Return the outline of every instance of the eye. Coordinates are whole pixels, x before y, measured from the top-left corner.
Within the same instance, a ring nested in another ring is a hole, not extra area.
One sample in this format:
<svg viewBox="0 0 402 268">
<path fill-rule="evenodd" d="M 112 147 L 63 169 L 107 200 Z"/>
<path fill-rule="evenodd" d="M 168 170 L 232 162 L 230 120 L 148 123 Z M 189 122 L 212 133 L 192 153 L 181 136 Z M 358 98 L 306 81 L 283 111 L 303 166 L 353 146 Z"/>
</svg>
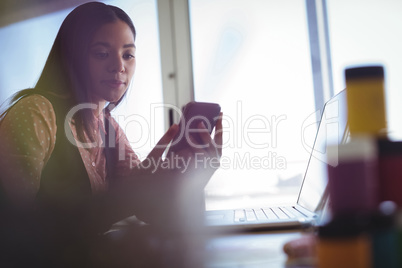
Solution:
<svg viewBox="0 0 402 268">
<path fill-rule="evenodd" d="M 130 53 L 125 53 L 123 56 L 123 58 L 127 60 L 132 59 L 136 58 L 135 57 L 135 55 Z"/>
<path fill-rule="evenodd" d="M 93 51 L 92 53 L 93 57 L 97 58 L 98 59 L 103 59 L 107 58 L 109 54 L 107 53 L 109 52 L 103 51 Z"/>
<path fill-rule="evenodd" d="M 100 52 L 96 53 L 96 56 L 101 59 L 105 58 L 109 55 L 108 54 L 107 52 Z"/>
</svg>

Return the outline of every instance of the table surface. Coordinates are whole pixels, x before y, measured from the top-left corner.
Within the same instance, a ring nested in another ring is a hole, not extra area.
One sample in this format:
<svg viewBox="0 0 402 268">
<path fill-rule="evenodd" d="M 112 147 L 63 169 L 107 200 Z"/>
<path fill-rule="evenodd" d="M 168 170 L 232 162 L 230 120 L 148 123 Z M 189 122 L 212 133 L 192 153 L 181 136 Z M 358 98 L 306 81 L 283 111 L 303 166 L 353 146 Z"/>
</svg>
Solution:
<svg viewBox="0 0 402 268">
<path fill-rule="evenodd" d="M 285 267 L 287 257 L 283 250 L 283 245 L 287 242 L 299 238 L 304 234 L 300 231 L 296 231 L 282 231 L 251 233 L 218 235 L 209 239 L 207 242 L 207 259 L 206 257 L 205 267 L 260 267 L 281 268 Z"/>
<path fill-rule="evenodd" d="M 212 268 L 257 267 L 281 268 L 286 267 L 287 257 L 283 250 L 285 243 L 303 236 L 307 232 L 302 230 L 282 230 L 258 232 L 229 233 L 165 234 L 156 234 L 152 232 L 145 231 L 140 228 L 127 232 L 118 232 L 109 234 L 112 242 L 108 249 L 104 250 L 105 254 L 99 253 L 97 256 L 97 262 L 107 266 L 109 262 L 114 267 L 130 265 L 130 267 L 171 267 Z"/>
</svg>

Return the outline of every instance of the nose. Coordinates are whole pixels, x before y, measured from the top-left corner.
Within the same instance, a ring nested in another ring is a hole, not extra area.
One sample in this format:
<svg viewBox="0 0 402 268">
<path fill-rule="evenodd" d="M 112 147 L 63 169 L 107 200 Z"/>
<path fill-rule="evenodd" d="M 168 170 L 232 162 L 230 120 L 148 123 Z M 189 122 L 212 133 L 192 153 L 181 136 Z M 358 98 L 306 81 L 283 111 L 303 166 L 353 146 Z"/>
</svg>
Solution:
<svg viewBox="0 0 402 268">
<path fill-rule="evenodd" d="M 119 57 L 115 57 L 111 59 L 108 67 L 108 71 L 112 73 L 120 73 L 125 71 L 124 62 L 122 58 Z"/>
</svg>

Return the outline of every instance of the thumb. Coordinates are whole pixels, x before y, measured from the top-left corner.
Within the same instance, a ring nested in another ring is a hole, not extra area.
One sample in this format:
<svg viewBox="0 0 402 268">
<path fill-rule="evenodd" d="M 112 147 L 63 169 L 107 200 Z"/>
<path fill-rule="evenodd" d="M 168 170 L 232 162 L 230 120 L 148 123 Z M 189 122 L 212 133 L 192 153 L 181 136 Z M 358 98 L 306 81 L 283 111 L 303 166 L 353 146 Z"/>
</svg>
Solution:
<svg viewBox="0 0 402 268">
<path fill-rule="evenodd" d="M 177 133 L 179 129 L 179 127 L 177 124 L 173 124 L 162 137 L 158 142 L 156 145 L 148 155 L 147 158 L 155 158 L 153 159 L 161 158 L 164 152 L 169 144 L 173 139 Z"/>
</svg>

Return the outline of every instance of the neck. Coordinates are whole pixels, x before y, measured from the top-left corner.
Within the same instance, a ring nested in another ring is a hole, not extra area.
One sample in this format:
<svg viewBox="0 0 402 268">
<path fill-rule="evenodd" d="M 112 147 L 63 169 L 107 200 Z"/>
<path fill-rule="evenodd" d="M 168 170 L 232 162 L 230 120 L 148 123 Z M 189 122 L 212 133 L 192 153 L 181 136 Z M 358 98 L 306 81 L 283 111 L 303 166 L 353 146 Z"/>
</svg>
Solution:
<svg viewBox="0 0 402 268">
<path fill-rule="evenodd" d="M 106 104 L 106 101 L 98 101 L 100 102 L 96 103 L 98 108 L 94 110 L 94 112 L 95 116 L 99 116 L 103 111 L 104 108 Z"/>
<path fill-rule="evenodd" d="M 93 110 L 94 115 L 97 117 L 102 113 L 104 108 L 106 104 L 106 101 L 102 99 L 98 98 L 95 98 L 93 95 L 90 101 L 93 104 L 97 105 L 97 108 Z"/>
</svg>

